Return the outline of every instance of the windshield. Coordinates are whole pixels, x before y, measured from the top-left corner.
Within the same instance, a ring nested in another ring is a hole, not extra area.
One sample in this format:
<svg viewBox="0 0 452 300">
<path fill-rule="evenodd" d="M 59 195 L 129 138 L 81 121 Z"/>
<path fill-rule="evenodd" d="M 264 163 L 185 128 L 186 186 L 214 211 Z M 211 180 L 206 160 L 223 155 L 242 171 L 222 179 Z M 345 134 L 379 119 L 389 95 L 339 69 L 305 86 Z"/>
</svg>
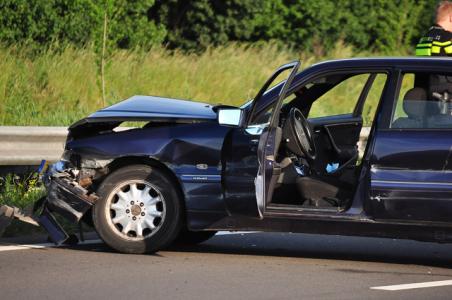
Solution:
<svg viewBox="0 0 452 300">
<path fill-rule="evenodd" d="M 248 126 L 253 124 L 257 120 L 262 123 L 259 117 L 260 112 L 258 106 L 266 105 L 267 99 L 263 96 L 266 94 L 271 94 L 266 98 L 273 99 L 273 94 L 277 97 L 277 101 L 272 101 L 269 110 L 278 112 L 281 107 L 282 101 L 286 96 L 289 87 L 297 72 L 301 61 L 295 60 L 280 67 L 269 77 L 252 102 L 247 118 L 246 123 Z M 270 125 L 276 123 L 279 117 L 279 114 L 270 113 Z M 280 78 L 286 79 L 281 82 Z M 286 75 L 288 71 L 290 75 Z"/>
<path fill-rule="evenodd" d="M 280 81 L 276 84 L 272 86 L 265 91 L 263 95 L 263 97 L 274 90 L 279 90 L 286 81 L 286 79 L 285 79 L 281 81 Z M 238 108 L 244 109 L 250 106 L 254 100 L 255 99 L 249 99 L 243 104 Z"/>
</svg>

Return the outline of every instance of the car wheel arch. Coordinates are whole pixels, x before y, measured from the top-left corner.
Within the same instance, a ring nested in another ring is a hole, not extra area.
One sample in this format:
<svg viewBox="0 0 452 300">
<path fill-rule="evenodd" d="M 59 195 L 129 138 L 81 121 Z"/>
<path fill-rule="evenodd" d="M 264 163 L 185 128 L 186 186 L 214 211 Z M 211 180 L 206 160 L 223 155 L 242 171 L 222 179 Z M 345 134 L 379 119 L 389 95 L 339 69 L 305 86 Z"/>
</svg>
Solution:
<svg viewBox="0 0 452 300">
<path fill-rule="evenodd" d="M 125 156 L 114 159 L 108 166 L 108 170 L 109 170 L 107 175 L 123 167 L 131 165 L 147 165 L 154 168 L 158 168 L 159 170 L 164 172 L 173 182 L 176 189 L 180 197 L 183 210 L 183 223 L 186 224 L 185 211 L 185 194 L 182 185 L 180 181 L 175 174 L 174 171 L 161 161 L 157 159 L 146 156 Z"/>
</svg>

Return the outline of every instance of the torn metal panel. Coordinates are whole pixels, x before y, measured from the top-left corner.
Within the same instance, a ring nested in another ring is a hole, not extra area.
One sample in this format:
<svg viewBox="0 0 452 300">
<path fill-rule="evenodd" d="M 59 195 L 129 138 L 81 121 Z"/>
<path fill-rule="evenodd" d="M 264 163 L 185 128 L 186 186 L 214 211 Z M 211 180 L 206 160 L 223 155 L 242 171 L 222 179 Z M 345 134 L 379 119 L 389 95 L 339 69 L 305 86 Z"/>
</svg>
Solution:
<svg viewBox="0 0 452 300">
<path fill-rule="evenodd" d="M 51 239 L 54 243 L 58 245 L 64 243 L 69 237 L 69 236 L 51 213 L 46 207 L 44 207 L 43 211 L 39 217 L 38 220 L 39 220 L 39 224 L 47 231 Z"/>
<path fill-rule="evenodd" d="M 80 162 L 80 166 L 81 168 L 92 169 L 100 169 L 104 168 L 114 160 L 112 159 L 105 159 L 87 158 L 83 158 Z"/>
<path fill-rule="evenodd" d="M 1 206 L 0 207 L 0 237 L 1 237 L 6 229 L 11 223 L 13 219 L 17 219 L 18 220 L 35 226 L 39 226 L 39 225 L 35 218 L 32 216 L 25 215 L 20 208 L 16 207 L 11 207 L 7 205 L 3 205 Z"/>
<path fill-rule="evenodd" d="M 12 219 L 9 217 L 2 215 L 1 209 L 3 208 L 1 206 L 0 209 L 0 237 L 1 237 L 6 229 L 11 223 Z"/>
<path fill-rule="evenodd" d="M 77 170 L 66 169 L 68 163 L 64 162 L 60 162 L 51 166 L 48 171 L 43 177 L 47 190 L 47 196 L 35 202 L 33 209 L 34 215 L 25 215 L 18 207 L 10 207 L 5 205 L 0 207 L 0 236 L 10 223 L 13 218 L 33 225 L 43 227 L 48 233 L 52 241 L 58 245 L 63 244 L 74 244 L 78 242 L 77 237 L 67 234 L 55 218 L 53 213 L 57 213 L 73 223 L 78 223 L 86 212 L 89 210 L 98 198 L 95 194 L 90 192 L 86 187 L 90 186 L 92 183 L 89 176 L 92 172 L 83 173 Z M 83 177 L 83 186 L 78 183 L 77 177 L 80 174 L 88 175 L 88 177 Z"/>
<path fill-rule="evenodd" d="M 98 198 L 94 193 L 89 193 L 89 191 L 81 186 L 76 182 L 63 177 L 64 178 L 56 178 L 52 179 L 48 188 L 47 205 L 51 210 L 56 212 L 75 224 L 78 223 L 83 216 L 92 206 Z"/>
<path fill-rule="evenodd" d="M 5 205 L 4 205 L 0 207 L 0 217 L 3 217 L 11 219 L 16 219 L 26 223 L 28 223 L 32 225 L 39 226 L 38 222 L 32 217 L 30 216 L 25 215 L 22 211 L 22 210 L 17 207 L 12 207 Z"/>
</svg>

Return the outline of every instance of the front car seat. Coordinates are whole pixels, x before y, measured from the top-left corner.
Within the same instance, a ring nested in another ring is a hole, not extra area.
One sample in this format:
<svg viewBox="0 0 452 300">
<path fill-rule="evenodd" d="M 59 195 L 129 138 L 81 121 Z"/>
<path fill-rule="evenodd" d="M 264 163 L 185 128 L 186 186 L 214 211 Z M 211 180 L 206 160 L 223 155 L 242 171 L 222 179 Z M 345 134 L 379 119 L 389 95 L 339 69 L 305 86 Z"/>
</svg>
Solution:
<svg viewBox="0 0 452 300">
<path fill-rule="evenodd" d="M 311 176 L 309 177 L 300 177 L 296 179 L 296 184 L 298 191 L 301 196 L 303 205 L 306 205 L 312 207 L 342 207 L 352 198 L 354 189 L 353 186 L 350 186 L 333 178 L 324 177 L 320 178 Z"/>
<path fill-rule="evenodd" d="M 391 128 L 423 128 L 425 124 L 424 125 L 426 110 L 426 103 L 428 99 L 426 90 L 422 88 L 416 87 L 409 90 L 405 95 L 403 101 L 403 108 L 408 117 L 401 117 L 395 120 L 392 124 Z"/>
</svg>

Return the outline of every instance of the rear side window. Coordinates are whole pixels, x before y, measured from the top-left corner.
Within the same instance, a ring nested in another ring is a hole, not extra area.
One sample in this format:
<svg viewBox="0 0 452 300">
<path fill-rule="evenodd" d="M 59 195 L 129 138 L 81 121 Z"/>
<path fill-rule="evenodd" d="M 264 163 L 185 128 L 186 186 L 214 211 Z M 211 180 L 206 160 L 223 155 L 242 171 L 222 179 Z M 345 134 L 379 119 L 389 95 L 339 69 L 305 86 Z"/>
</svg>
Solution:
<svg viewBox="0 0 452 300">
<path fill-rule="evenodd" d="M 386 84 L 388 75 L 380 73 L 381 74 L 377 74 L 375 79 L 364 102 L 362 113 L 363 123 L 364 126 L 371 126 L 373 122 L 376 112 L 379 103 L 382 96 L 385 85 Z"/>
<path fill-rule="evenodd" d="M 452 128 L 452 74 L 436 73 L 404 73 L 401 82 L 399 82 L 399 92 L 393 109 L 390 127 L 394 129 L 427 129 Z"/>
</svg>

